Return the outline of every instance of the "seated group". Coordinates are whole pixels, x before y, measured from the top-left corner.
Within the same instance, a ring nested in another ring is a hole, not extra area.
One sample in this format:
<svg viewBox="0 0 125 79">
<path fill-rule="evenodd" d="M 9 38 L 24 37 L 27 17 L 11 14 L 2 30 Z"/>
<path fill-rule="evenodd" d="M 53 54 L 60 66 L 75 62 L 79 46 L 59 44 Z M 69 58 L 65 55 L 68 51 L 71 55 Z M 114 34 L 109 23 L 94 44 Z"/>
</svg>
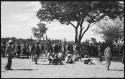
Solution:
<svg viewBox="0 0 125 79">
<path fill-rule="evenodd" d="M 84 61 L 84 64 L 93 64 L 92 61 L 92 59 L 88 58 L 88 55 L 86 54 L 84 55 L 83 62 L 82 60 L 80 56 L 78 55 L 80 54 L 73 54 L 67 53 L 65 57 L 63 54 L 64 53 L 58 53 L 54 54 L 56 53 L 50 53 L 52 54 L 48 53 L 48 57 L 47 57 L 49 61 L 49 64 L 59 65 L 58 64 L 62 65 L 64 63 L 62 62 L 64 59 L 64 62 L 72 64 L 76 61 L 81 60 L 83 63 Z"/>
</svg>

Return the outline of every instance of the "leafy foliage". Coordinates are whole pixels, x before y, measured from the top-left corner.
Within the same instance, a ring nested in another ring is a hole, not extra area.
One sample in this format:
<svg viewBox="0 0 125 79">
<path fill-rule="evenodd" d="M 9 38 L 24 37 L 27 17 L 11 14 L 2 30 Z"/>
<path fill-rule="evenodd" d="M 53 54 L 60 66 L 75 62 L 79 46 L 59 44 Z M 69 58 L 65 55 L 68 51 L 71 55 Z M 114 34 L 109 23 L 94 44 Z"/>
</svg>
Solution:
<svg viewBox="0 0 125 79">
<path fill-rule="evenodd" d="M 124 15 L 123 13 L 124 9 L 123 11 L 123 5 L 117 1 L 104 1 L 106 2 L 100 1 L 47 1 L 49 2 L 45 1 L 41 1 L 42 8 L 37 12 L 37 17 L 43 21 L 50 21 L 57 20 L 61 22 L 62 23 L 67 23 L 71 21 L 80 21 L 82 17 L 87 18 L 88 23 L 89 22 L 93 22 L 95 18 L 96 19 L 97 19 L 96 14 L 101 13 L 102 13 L 109 16 L 109 17 L 114 18 L 118 16 L 119 15 Z M 99 17 L 97 18 L 101 18 L 103 17 Z"/>
<path fill-rule="evenodd" d="M 116 1 L 40 1 L 41 5 L 41 7 L 37 12 L 37 16 L 40 20 L 41 21 L 51 22 L 54 21 L 58 21 L 62 24 L 67 24 L 68 26 L 68 24 L 72 25 L 75 29 L 75 42 L 79 41 L 80 42 L 83 36 L 90 27 L 90 25 L 93 23 L 94 24 L 102 19 L 106 16 L 108 16 L 112 19 L 113 19 L 119 16 L 119 17 L 123 17 L 124 15 L 124 7 L 123 2 L 121 2 L 114 0 Z M 87 21 L 89 23 L 86 28 L 83 25 L 84 21 L 85 22 Z M 73 23 L 76 22 L 76 24 Z M 80 28 L 80 30 L 77 29 Z"/>
<path fill-rule="evenodd" d="M 47 26 L 43 23 L 36 24 L 38 25 L 38 28 L 33 27 L 32 30 L 34 37 L 38 39 L 36 40 L 41 40 L 39 39 L 43 38 L 44 34 L 46 34 L 47 28 L 44 26 Z"/>
<path fill-rule="evenodd" d="M 98 27 L 97 31 L 99 34 L 103 34 L 103 38 L 106 40 L 114 41 L 119 39 L 120 38 L 124 37 L 124 24 L 123 20 L 121 20 L 118 18 L 114 20 L 109 19 L 107 20 L 103 20 L 101 21 L 97 24 L 99 28 Z"/>
</svg>

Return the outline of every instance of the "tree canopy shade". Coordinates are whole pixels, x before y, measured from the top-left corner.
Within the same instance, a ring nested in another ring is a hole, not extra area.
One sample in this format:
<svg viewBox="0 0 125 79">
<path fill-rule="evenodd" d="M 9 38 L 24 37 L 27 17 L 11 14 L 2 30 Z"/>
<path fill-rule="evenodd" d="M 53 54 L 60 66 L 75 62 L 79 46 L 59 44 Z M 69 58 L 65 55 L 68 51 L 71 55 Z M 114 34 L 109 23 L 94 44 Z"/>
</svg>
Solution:
<svg viewBox="0 0 125 79">
<path fill-rule="evenodd" d="M 109 41 L 113 41 L 111 42 L 115 41 L 119 41 L 120 38 L 121 40 L 124 36 L 124 19 L 122 19 L 122 20 L 118 18 L 114 20 L 109 19 L 100 21 L 97 25 L 98 27 L 97 28 L 99 29 L 96 29 L 96 32 L 103 35 L 103 39 Z"/>
<path fill-rule="evenodd" d="M 32 30 L 34 36 L 37 40 L 41 40 L 39 39 L 44 38 L 45 33 L 46 35 L 47 28 L 44 26 L 47 26 L 43 23 L 36 24 L 38 25 L 38 28 L 33 27 Z"/>
<path fill-rule="evenodd" d="M 81 42 L 81 40 L 84 35 L 89 28 L 97 22 L 99 21 L 106 16 L 108 16 L 112 19 L 116 18 L 118 16 L 122 17 L 123 15 L 124 17 L 124 7 L 123 3 L 119 2 L 115 0 L 116 1 L 104 1 L 106 2 L 102 1 L 47 1 L 49 2 L 45 1 L 40 1 L 41 5 L 41 7 L 37 12 L 37 16 L 40 20 L 41 21 L 51 22 L 54 21 L 58 21 L 62 24 L 72 25 L 75 29 L 75 43 L 80 44 Z M 86 28 L 83 24 L 84 22 L 88 22 L 88 24 Z"/>
</svg>

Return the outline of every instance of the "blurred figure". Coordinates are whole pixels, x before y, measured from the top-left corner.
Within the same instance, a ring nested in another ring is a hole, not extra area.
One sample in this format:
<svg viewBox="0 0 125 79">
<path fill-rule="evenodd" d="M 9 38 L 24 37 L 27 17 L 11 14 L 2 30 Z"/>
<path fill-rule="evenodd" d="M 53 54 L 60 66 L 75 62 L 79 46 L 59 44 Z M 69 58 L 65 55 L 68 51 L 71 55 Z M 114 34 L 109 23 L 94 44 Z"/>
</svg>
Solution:
<svg viewBox="0 0 125 79">
<path fill-rule="evenodd" d="M 107 44 L 107 46 L 104 52 L 105 57 L 106 61 L 106 67 L 108 71 L 109 69 L 109 65 L 110 67 L 112 57 L 111 48 L 109 44 Z"/>
<path fill-rule="evenodd" d="M 67 50 L 67 54 L 73 54 L 73 45 L 69 43 L 68 42 Z"/>
<path fill-rule="evenodd" d="M 4 57 L 6 57 L 5 48 L 6 50 L 6 43 L 4 41 L 1 46 L 1 55 Z"/>
<path fill-rule="evenodd" d="M 27 51 L 26 47 L 26 43 L 23 43 L 22 51 L 22 55 L 26 56 Z"/>
<path fill-rule="evenodd" d="M 14 50 L 12 54 L 12 57 L 15 57 L 16 55 L 16 46 L 13 42 L 12 46 L 13 50 Z"/>
<path fill-rule="evenodd" d="M 65 59 L 65 62 L 68 63 L 72 64 L 73 63 L 73 59 L 71 54 L 68 54 Z"/>
<path fill-rule="evenodd" d="M 41 43 L 41 47 L 40 51 L 41 49 L 41 54 L 45 53 L 44 52 L 44 44 Z"/>
<path fill-rule="evenodd" d="M 8 61 L 6 66 L 5 67 L 6 70 L 13 70 L 11 69 L 12 61 L 12 54 L 14 50 L 13 49 L 12 44 L 13 46 L 13 41 L 11 40 L 9 40 L 7 44 L 8 44 L 5 51 L 8 55 Z"/>
<path fill-rule="evenodd" d="M 35 44 L 33 43 L 32 42 L 30 51 L 31 55 L 32 61 L 34 61 L 35 51 Z"/>
<path fill-rule="evenodd" d="M 60 43 L 58 46 L 58 57 L 62 65 L 62 60 L 64 60 L 63 56 L 64 58 L 63 54 L 64 55 L 62 51 L 62 45 Z M 63 49 L 63 51 L 64 51 L 64 50 Z"/>
<path fill-rule="evenodd" d="M 70 60 L 72 63 L 73 59 L 72 60 L 73 52 L 73 45 L 69 43 L 68 42 L 67 49 L 66 55 L 67 53 L 67 55 L 65 59 L 65 62 L 68 62 Z"/>
<path fill-rule="evenodd" d="M 40 50 L 39 43 L 37 40 L 35 47 L 35 56 L 34 59 L 36 65 L 37 63 L 38 58 L 39 59 Z"/>
<path fill-rule="evenodd" d="M 17 45 L 17 48 L 16 49 L 18 57 L 20 57 L 21 51 L 21 46 L 19 42 Z"/>
<path fill-rule="evenodd" d="M 61 48 L 63 55 L 63 60 L 65 60 L 66 54 L 66 45 L 65 42 L 62 46 L 62 50 Z"/>
<path fill-rule="evenodd" d="M 55 44 L 54 49 L 54 54 L 58 54 L 59 50 L 59 48 L 58 44 Z"/>
<path fill-rule="evenodd" d="M 32 42 L 29 44 L 29 58 L 31 58 L 31 54 Z"/>
<path fill-rule="evenodd" d="M 29 52 L 29 43 L 26 43 L 26 55 L 28 59 L 30 55 Z"/>
<path fill-rule="evenodd" d="M 88 58 L 88 55 L 85 55 L 84 58 L 84 64 L 90 64 L 88 63 L 93 64 L 95 63 L 92 63 L 92 59 Z"/>
<path fill-rule="evenodd" d="M 103 59 L 101 49 L 100 43 L 97 47 L 98 56 L 100 64 L 101 62 L 102 64 Z"/>
</svg>

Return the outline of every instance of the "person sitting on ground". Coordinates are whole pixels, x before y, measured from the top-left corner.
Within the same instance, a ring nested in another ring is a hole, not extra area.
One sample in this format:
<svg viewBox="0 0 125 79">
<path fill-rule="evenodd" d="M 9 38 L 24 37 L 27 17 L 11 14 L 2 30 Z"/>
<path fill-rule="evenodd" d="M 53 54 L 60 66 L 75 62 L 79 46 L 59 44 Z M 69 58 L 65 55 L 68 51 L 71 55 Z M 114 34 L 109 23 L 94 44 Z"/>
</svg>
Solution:
<svg viewBox="0 0 125 79">
<path fill-rule="evenodd" d="M 73 63 L 73 59 L 71 54 L 68 54 L 66 58 L 65 57 L 65 62 L 68 63 L 72 64 Z"/>
<path fill-rule="evenodd" d="M 84 64 L 90 64 L 88 63 L 93 64 L 95 63 L 92 63 L 91 59 L 87 57 L 89 56 L 87 55 L 85 55 L 84 58 Z"/>
<path fill-rule="evenodd" d="M 51 64 L 53 64 L 54 56 L 52 52 L 50 55 L 50 52 L 48 56 L 49 64 L 53 63 Z"/>
<path fill-rule="evenodd" d="M 50 54 L 48 58 L 49 62 L 50 65 L 51 63 L 55 65 L 61 64 L 62 65 L 63 64 L 61 60 L 58 56 L 58 54 L 52 54 L 54 53 Z"/>
</svg>

